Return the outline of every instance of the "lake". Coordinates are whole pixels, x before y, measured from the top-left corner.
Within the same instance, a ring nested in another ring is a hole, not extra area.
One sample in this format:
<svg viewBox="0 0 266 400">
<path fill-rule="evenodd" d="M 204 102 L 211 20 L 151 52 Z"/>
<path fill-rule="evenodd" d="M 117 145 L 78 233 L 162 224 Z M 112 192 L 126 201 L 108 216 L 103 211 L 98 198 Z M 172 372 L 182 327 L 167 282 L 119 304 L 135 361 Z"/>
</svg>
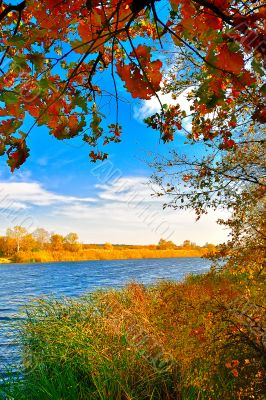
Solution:
<svg viewBox="0 0 266 400">
<path fill-rule="evenodd" d="M 147 285 L 152 284 L 159 280 L 180 280 L 189 273 L 199 274 L 208 270 L 211 264 L 208 260 L 197 258 L 177 258 L 173 259 L 150 259 L 128 260 L 95 261 L 67 262 L 39 264 L 14 264 L 0 265 L 0 370 L 6 365 L 18 361 L 18 348 L 11 323 L 23 317 L 17 313 L 33 298 L 50 295 L 58 297 L 76 297 L 99 288 L 119 288 L 131 281 L 137 281 Z"/>
</svg>

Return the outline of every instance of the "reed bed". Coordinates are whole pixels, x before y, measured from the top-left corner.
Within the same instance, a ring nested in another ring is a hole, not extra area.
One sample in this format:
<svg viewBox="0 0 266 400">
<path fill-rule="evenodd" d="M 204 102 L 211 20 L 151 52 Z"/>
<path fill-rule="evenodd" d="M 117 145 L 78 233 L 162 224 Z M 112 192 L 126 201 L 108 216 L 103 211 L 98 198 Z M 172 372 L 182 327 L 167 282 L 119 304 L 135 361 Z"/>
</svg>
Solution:
<svg viewBox="0 0 266 400">
<path fill-rule="evenodd" d="M 248 321 L 242 313 L 243 302 L 247 292 L 246 287 L 227 275 L 213 272 L 200 276 L 190 276 L 182 283 L 162 282 L 147 288 L 134 282 L 119 290 L 101 291 L 89 294 L 81 299 L 39 299 L 27 307 L 27 317 L 20 329 L 20 339 L 23 351 L 23 365 L 17 375 L 11 374 L 2 381 L 0 392 L 3 399 L 26 400 L 120 400 L 207 400 L 264 399 L 264 338 L 258 336 L 258 327 L 264 323 L 262 309 L 265 299 L 263 295 L 263 283 L 258 281 L 249 297 L 250 308 L 261 305 L 256 311 L 257 326 L 248 326 Z"/>
</svg>

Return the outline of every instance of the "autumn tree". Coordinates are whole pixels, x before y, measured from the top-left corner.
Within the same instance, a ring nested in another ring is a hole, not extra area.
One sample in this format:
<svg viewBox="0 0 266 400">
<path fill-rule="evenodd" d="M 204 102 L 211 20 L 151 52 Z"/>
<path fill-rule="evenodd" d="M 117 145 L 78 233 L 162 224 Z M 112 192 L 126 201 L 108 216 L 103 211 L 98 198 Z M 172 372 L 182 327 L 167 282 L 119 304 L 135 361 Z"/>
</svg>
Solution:
<svg viewBox="0 0 266 400">
<path fill-rule="evenodd" d="M 33 232 L 33 236 L 36 241 L 39 248 L 42 249 L 43 249 L 45 245 L 49 243 L 50 235 L 48 231 L 43 228 L 38 228 Z"/>
<path fill-rule="evenodd" d="M 165 199 L 165 207 L 171 207 L 175 209 L 195 209 L 197 219 L 212 209 L 226 209 L 230 214 L 229 218 L 217 221 L 229 229 L 229 241 L 215 248 L 210 257 L 216 273 L 224 273 L 235 280 L 244 291 L 243 296 L 222 306 L 224 312 L 228 313 L 231 321 L 236 320 L 234 338 L 236 346 L 240 343 L 255 350 L 260 358 L 265 352 L 265 297 L 261 294 L 265 292 L 265 271 L 266 241 L 265 228 L 266 224 L 265 205 L 266 178 L 265 135 L 265 121 L 255 119 L 250 113 L 252 100 L 241 90 L 242 102 L 227 98 L 228 90 L 225 94 L 225 100 L 212 103 L 211 111 L 203 117 L 193 111 L 188 123 L 189 129 L 185 127 L 186 141 L 191 147 L 191 154 L 183 154 L 178 148 L 172 151 L 166 156 L 155 156 L 149 164 L 154 172 L 151 181 L 157 195 Z M 171 80 L 169 76 L 164 89 L 165 93 L 172 93 L 173 97 L 178 98 L 180 81 L 178 78 Z M 204 89 L 201 82 L 193 81 L 188 81 L 191 98 Z M 147 120 L 148 124 L 159 118 L 156 114 Z M 220 129 L 227 133 L 221 143 Z M 198 130 L 194 122 L 194 118 L 198 118 Z M 224 108 L 227 112 L 221 115 L 220 111 Z M 193 72 L 198 70 L 197 64 Z"/>
<path fill-rule="evenodd" d="M 219 260 L 225 256 L 227 261 L 226 266 L 233 274 L 239 274 L 247 279 L 247 281 L 262 287 L 265 283 L 266 263 L 266 208 L 265 197 L 263 193 L 257 192 L 257 196 L 256 203 L 246 202 L 242 202 L 235 206 L 229 219 L 217 221 L 230 229 L 230 239 L 227 243 L 223 244 L 218 247 L 219 251 L 213 259 Z"/>
<path fill-rule="evenodd" d="M 69 139 L 80 136 L 91 149 L 90 154 L 92 161 L 107 158 L 107 153 L 100 147 L 112 142 L 119 142 L 121 134 L 119 122 L 119 98 L 117 86 L 118 77 L 122 80 L 127 91 L 135 98 L 147 100 L 155 95 L 161 108 L 160 112 L 147 120 L 148 126 L 158 130 L 163 141 L 172 141 L 176 132 L 184 127 L 184 121 L 191 121 L 192 128 L 188 135 L 192 141 L 203 139 L 211 143 L 215 137 L 220 149 L 235 151 L 237 144 L 231 133 L 247 121 L 253 126 L 266 123 L 265 94 L 265 26 L 266 6 L 260 0 L 240 2 L 233 0 L 148 0 L 72 1 L 64 2 L 47 0 L 40 2 L 30 0 L 14 4 L 1 3 L 0 16 L 2 27 L 0 68 L 1 116 L 0 133 L 1 137 L 0 148 L 2 154 L 6 154 L 12 171 L 23 163 L 28 156 L 27 136 L 37 124 L 48 126 L 51 135 L 60 140 Z M 158 93 L 164 85 L 162 63 L 156 53 L 162 49 L 177 53 L 178 57 L 174 62 L 177 68 L 171 79 L 181 93 L 190 88 L 191 113 L 187 113 L 178 103 L 170 106 L 161 103 Z M 105 130 L 104 117 L 99 107 L 101 97 L 108 95 L 99 78 L 107 73 L 110 77 L 114 88 L 109 97 L 116 110 L 116 115 Z M 26 115 L 30 115 L 34 121 L 31 127 L 21 129 Z"/>
<path fill-rule="evenodd" d="M 168 241 L 164 239 L 161 238 L 158 244 L 157 248 L 161 250 L 174 249 L 178 248 L 177 247 L 172 241 Z"/>
<path fill-rule="evenodd" d="M 192 246 L 192 244 L 190 240 L 184 240 L 183 245 L 182 243 L 182 247 L 189 248 L 193 247 Z"/>
<path fill-rule="evenodd" d="M 245 138 L 238 138 L 237 148 L 232 151 L 218 149 L 214 144 L 206 149 L 205 154 L 201 151 L 199 156 L 190 157 L 181 154 L 177 151 L 171 152 L 168 157 L 157 157 L 150 164 L 155 171 L 151 180 L 157 195 L 165 199 L 165 206 L 177 209 L 193 209 L 196 213 L 197 218 L 211 209 L 226 209 L 231 214 L 228 220 L 222 220 L 218 221 L 229 229 L 227 233 L 231 235 L 229 242 L 216 249 L 216 257 L 226 258 L 228 267 L 234 267 L 236 272 L 246 270 L 251 277 L 254 271 L 261 271 L 265 266 L 263 260 L 266 254 L 265 231 L 265 211 L 266 169 L 265 144 L 262 139 L 263 126 L 260 132 L 255 135 L 251 132 L 246 133 Z M 204 140 L 201 146 L 206 146 Z"/>
<path fill-rule="evenodd" d="M 208 251 L 208 253 L 212 254 L 216 252 L 216 246 L 213 244 L 206 242 L 203 246 L 204 249 L 205 247 Z"/>
<path fill-rule="evenodd" d="M 73 251 L 73 252 L 76 251 L 80 250 L 80 246 L 81 247 L 79 242 L 79 238 L 77 234 L 78 233 L 71 232 L 65 236 L 64 239 L 64 246 L 66 250 Z"/>
<path fill-rule="evenodd" d="M 79 239 L 78 234 L 74 232 L 70 232 L 70 233 L 66 235 L 64 239 L 65 243 L 73 244 L 77 244 Z"/>
<path fill-rule="evenodd" d="M 21 249 L 25 251 L 32 251 L 36 246 L 36 242 L 33 236 L 34 235 L 27 233 L 23 238 L 21 244 Z"/>
<path fill-rule="evenodd" d="M 6 233 L 7 237 L 8 237 L 15 240 L 16 244 L 16 251 L 19 252 L 24 238 L 25 238 L 28 233 L 26 229 L 24 227 L 20 226 L 16 226 L 13 228 L 8 228 Z"/>
<path fill-rule="evenodd" d="M 58 234 L 52 234 L 50 238 L 50 242 L 51 250 L 54 251 L 59 251 L 63 250 L 64 241 L 64 237 L 62 235 Z"/>
<path fill-rule="evenodd" d="M 1 236 L 0 239 L 0 251 L 2 256 L 8 256 L 8 257 L 14 254 L 17 248 L 16 240 L 12 237 L 6 236 Z"/>
</svg>

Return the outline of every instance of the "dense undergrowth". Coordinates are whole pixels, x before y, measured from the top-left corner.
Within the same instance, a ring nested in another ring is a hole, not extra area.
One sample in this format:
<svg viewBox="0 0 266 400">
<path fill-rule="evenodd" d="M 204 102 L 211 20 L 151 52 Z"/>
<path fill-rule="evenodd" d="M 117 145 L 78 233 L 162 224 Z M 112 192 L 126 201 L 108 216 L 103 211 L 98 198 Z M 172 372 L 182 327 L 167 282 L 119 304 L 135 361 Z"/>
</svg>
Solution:
<svg viewBox="0 0 266 400">
<path fill-rule="evenodd" d="M 251 279 L 244 273 L 236 275 L 226 272 L 212 272 L 199 276 L 189 276 L 182 283 L 162 282 L 148 288 L 133 282 L 123 289 L 97 292 L 78 300 L 40 300 L 29 306 L 20 337 L 22 341 L 24 365 L 18 376 L 7 377 L 1 387 L 2 399 L 29 400 L 85 400 L 89 399 L 110 400 L 178 399 L 183 400 L 203 400 L 264 399 L 265 387 L 264 375 L 265 367 L 265 277 L 262 272 Z"/>
</svg>

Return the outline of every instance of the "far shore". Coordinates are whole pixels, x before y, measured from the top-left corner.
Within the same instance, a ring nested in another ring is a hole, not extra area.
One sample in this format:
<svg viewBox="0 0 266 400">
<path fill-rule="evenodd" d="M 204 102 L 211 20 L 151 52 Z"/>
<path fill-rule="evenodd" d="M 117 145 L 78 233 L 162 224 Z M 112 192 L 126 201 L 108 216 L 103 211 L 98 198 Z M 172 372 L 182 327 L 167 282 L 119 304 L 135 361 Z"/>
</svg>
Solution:
<svg viewBox="0 0 266 400">
<path fill-rule="evenodd" d="M 0 264 L 7 264 L 12 263 L 12 260 L 8 258 L 0 258 Z"/>
<path fill-rule="evenodd" d="M 66 262 L 102 260 L 125 260 L 130 259 L 179 258 L 199 258 L 203 256 L 207 253 L 207 249 L 202 249 L 174 250 L 170 249 L 164 250 L 142 249 L 128 249 L 118 250 L 114 249 L 110 250 L 104 249 L 88 249 L 80 252 L 60 251 L 56 251 L 20 252 L 11 257 L 0 258 L 0 264 L 8 264 L 12 263 L 16 264 L 27 263 L 38 263 L 61 262 Z"/>
</svg>

